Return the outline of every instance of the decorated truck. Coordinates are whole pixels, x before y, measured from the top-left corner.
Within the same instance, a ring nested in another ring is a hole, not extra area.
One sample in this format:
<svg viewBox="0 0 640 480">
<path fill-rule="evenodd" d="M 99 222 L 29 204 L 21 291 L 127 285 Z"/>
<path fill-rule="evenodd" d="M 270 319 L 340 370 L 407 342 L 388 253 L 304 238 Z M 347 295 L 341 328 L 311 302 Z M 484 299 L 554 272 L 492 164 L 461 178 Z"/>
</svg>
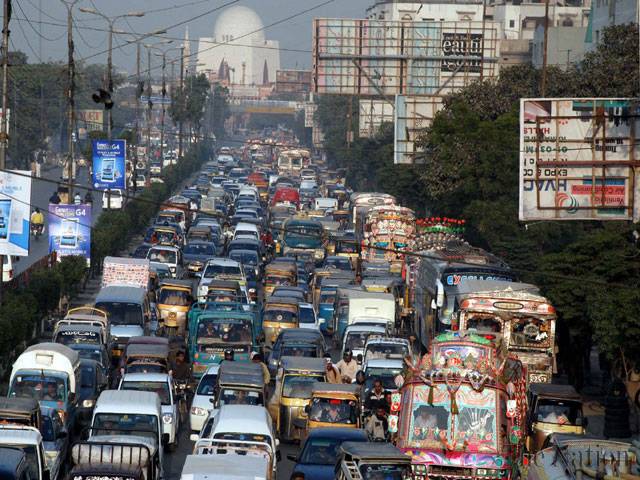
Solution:
<svg viewBox="0 0 640 480">
<path fill-rule="evenodd" d="M 362 258 L 369 261 L 380 260 L 386 260 L 393 264 L 402 263 L 402 255 L 400 251 L 406 250 L 415 232 L 415 214 L 410 208 L 392 205 L 382 205 L 371 208 L 366 214 L 364 226 L 362 249 Z"/>
</svg>

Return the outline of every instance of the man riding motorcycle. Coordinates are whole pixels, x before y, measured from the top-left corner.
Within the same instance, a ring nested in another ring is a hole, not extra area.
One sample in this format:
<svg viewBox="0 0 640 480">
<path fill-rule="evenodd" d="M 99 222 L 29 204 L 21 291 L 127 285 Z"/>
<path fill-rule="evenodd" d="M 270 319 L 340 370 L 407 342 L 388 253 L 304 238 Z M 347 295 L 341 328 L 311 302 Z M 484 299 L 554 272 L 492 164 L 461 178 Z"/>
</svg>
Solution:
<svg viewBox="0 0 640 480">
<path fill-rule="evenodd" d="M 36 235 L 40 235 L 43 233 L 44 223 L 44 217 L 43 213 L 38 209 L 40 208 L 35 208 L 30 218 L 32 234 Z"/>
</svg>

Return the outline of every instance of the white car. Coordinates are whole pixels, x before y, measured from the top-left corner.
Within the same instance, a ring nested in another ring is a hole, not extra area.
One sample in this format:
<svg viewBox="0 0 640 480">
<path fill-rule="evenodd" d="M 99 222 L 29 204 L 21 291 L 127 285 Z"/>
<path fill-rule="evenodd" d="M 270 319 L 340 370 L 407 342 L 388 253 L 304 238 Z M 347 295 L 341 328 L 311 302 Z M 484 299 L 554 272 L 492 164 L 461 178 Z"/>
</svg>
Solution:
<svg viewBox="0 0 640 480">
<path fill-rule="evenodd" d="M 312 329 L 319 330 L 320 328 L 319 320 L 315 310 L 312 303 L 299 303 L 299 328 Z"/>
<path fill-rule="evenodd" d="M 213 400 L 218 378 L 218 374 L 220 365 L 216 364 L 208 367 L 199 382 L 194 395 L 190 412 L 190 428 L 193 433 L 199 433 L 203 427 L 204 423 L 213 407 L 211 400 Z"/>
<path fill-rule="evenodd" d="M 162 417 L 162 433 L 169 435 L 168 445 L 171 450 L 175 450 L 178 445 L 178 437 L 180 416 L 179 411 L 178 400 L 176 396 L 172 376 L 166 373 L 130 373 L 124 375 L 119 384 L 119 390 L 128 390 L 154 392 L 158 394 L 161 403 Z"/>
<path fill-rule="evenodd" d="M 124 205 L 124 199 L 123 192 L 118 189 L 112 189 L 103 192 L 102 201 L 102 208 L 106 210 L 107 209 L 122 209 Z"/>
<path fill-rule="evenodd" d="M 206 300 L 208 290 L 208 286 L 215 278 L 220 279 L 238 281 L 245 297 L 249 297 L 246 286 L 246 277 L 242 263 L 226 258 L 217 257 L 209 260 L 203 269 L 200 281 L 197 290 L 197 294 L 198 300 L 202 301 Z"/>
</svg>

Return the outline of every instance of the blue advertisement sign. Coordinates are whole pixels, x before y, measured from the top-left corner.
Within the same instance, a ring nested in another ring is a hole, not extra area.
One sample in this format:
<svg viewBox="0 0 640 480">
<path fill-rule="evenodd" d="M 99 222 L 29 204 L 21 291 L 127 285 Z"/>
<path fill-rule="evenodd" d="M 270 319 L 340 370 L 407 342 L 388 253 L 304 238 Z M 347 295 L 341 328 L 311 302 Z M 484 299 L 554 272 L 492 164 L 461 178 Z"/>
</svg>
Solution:
<svg viewBox="0 0 640 480">
<path fill-rule="evenodd" d="M 10 171 L 0 172 L 0 255 L 25 256 L 29 254 L 31 199 L 31 171 Z"/>
<path fill-rule="evenodd" d="M 92 180 L 94 188 L 102 190 L 117 189 L 124 190 L 125 186 L 126 140 L 95 140 L 92 142 L 93 148 L 93 171 Z"/>
<path fill-rule="evenodd" d="M 58 258 L 71 255 L 77 255 L 85 257 L 89 266 L 90 262 L 92 213 L 90 204 L 49 204 L 48 226 L 49 238 L 49 253 L 56 252 Z"/>
</svg>

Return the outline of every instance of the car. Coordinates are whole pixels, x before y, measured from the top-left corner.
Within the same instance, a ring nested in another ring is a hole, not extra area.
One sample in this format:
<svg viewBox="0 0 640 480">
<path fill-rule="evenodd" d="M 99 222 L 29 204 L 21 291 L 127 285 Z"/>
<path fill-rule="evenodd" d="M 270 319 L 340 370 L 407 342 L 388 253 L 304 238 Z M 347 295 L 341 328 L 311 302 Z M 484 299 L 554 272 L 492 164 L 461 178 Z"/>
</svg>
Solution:
<svg viewBox="0 0 640 480">
<path fill-rule="evenodd" d="M 200 433 L 209 413 L 213 407 L 211 401 L 214 397 L 220 365 L 217 364 L 209 366 L 201 378 L 197 386 L 194 394 L 190 411 L 190 428 L 193 433 Z"/>
<path fill-rule="evenodd" d="M 352 266 L 351 262 L 349 258 L 344 256 L 327 256 L 324 262 L 323 268 L 335 268 L 341 270 L 348 271 L 352 271 Z"/>
<path fill-rule="evenodd" d="M 189 241 L 183 249 L 183 262 L 186 267 L 187 274 L 196 275 L 200 273 L 209 259 L 215 257 L 218 253 L 218 246 L 213 242 L 198 241 Z"/>
<path fill-rule="evenodd" d="M 148 250 L 153 246 L 149 243 L 145 242 L 138 246 L 130 255 L 132 258 L 136 258 L 143 259 L 147 257 Z"/>
<path fill-rule="evenodd" d="M 54 408 L 43 406 L 41 409 L 41 431 L 45 457 L 47 466 L 53 475 L 49 478 L 61 478 L 64 464 L 68 454 L 70 435 L 65 429 L 58 413 Z"/>
<path fill-rule="evenodd" d="M 150 248 L 147 254 L 147 257 L 150 261 L 164 264 L 169 268 L 172 277 L 179 279 L 183 277 L 183 268 L 182 251 L 176 247 L 168 245 L 155 245 Z"/>
<path fill-rule="evenodd" d="M 209 260 L 204 267 L 197 290 L 197 295 L 199 299 L 204 300 L 207 295 L 209 283 L 215 279 L 220 279 L 237 281 L 240 285 L 245 297 L 247 296 L 246 281 L 246 277 L 242 263 L 226 258 L 217 257 Z"/>
<path fill-rule="evenodd" d="M 346 441 L 353 442 L 368 442 L 368 437 L 364 430 L 360 429 L 338 427 L 336 428 L 318 428 L 311 430 L 301 450 L 299 455 L 291 454 L 286 457 L 296 463 L 292 471 L 304 474 L 304 478 L 319 480 L 332 480 L 335 478 L 334 473 L 339 448 L 342 443 Z"/>
<path fill-rule="evenodd" d="M 320 328 L 318 318 L 312 303 L 299 303 L 299 327 L 306 329 L 312 329 L 319 330 Z"/>
<path fill-rule="evenodd" d="M 103 192 L 102 201 L 102 206 L 103 210 L 112 209 L 117 210 L 123 208 L 125 201 L 124 196 L 122 190 L 116 189 L 111 189 Z"/>
<path fill-rule="evenodd" d="M 78 420 L 80 425 L 85 426 L 89 426 L 95 404 L 100 392 L 108 386 L 108 378 L 105 374 L 105 371 L 101 364 L 94 360 L 80 359 L 80 381 L 77 394 L 78 398 Z"/>
<path fill-rule="evenodd" d="M 275 378 L 281 357 L 289 355 L 292 356 L 301 356 L 321 358 L 327 350 L 323 334 L 318 330 L 299 328 L 289 328 L 281 331 L 275 341 L 267 359 L 267 364 L 271 377 Z"/>
<path fill-rule="evenodd" d="M 151 392 L 157 393 L 160 399 L 162 415 L 162 420 L 163 434 L 168 434 L 169 438 L 167 443 L 170 450 L 175 450 L 178 445 L 178 437 L 180 417 L 179 410 L 178 401 L 172 375 L 167 373 L 150 373 L 128 373 L 123 376 L 120 382 L 118 390 L 129 390 Z"/>
</svg>

